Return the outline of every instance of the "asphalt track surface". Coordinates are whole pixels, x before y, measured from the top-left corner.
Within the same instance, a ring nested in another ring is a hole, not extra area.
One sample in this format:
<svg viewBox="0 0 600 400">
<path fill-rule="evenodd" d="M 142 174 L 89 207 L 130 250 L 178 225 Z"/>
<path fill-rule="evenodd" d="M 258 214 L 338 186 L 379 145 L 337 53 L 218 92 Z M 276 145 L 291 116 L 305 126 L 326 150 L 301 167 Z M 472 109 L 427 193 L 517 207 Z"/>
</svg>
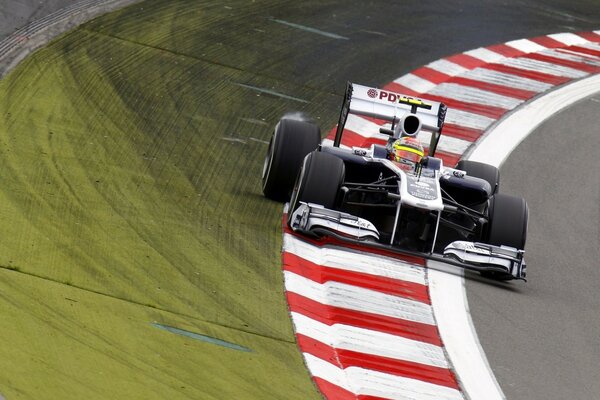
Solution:
<svg viewBox="0 0 600 400">
<path fill-rule="evenodd" d="M 0 4 L 0 39 L 10 34 L 16 30 L 25 26 L 50 14 L 70 5 L 77 3 L 77 0 L 46 0 L 42 1 L 38 0 L 3 0 Z"/>
<path fill-rule="evenodd" d="M 530 282 L 526 284 L 493 285 L 475 278 L 467 281 L 470 306 L 480 339 L 501 386 L 509 399 L 595 398 L 600 391 L 600 382 L 597 361 L 599 354 L 596 289 L 598 249 L 599 197 L 596 159 L 599 142 L 593 123 L 600 105 L 597 96 L 565 111 L 532 134 L 513 154 L 502 169 L 502 191 L 522 194 L 528 201 L 531 209 L 528 257 Z M 252 72 L 259 70 L 277 81 L 333 95 L 320 117 L 325 129 L 335 123 L 338 96 L 346 79 L 377 87 L 423 64 L 450 54 L 490 44 L 550 33 L 599 29 L 600 11 L 595 0 L 589 1 L 516 1 L 500 5 L 495 1 L 367 2 L 330 2 L 274 3 L 259 10 L 262 25 L 271 29 L 277 23 L 277 33 L 284 35 L 280 42 L 272 43 L 268 40 L 260 45 L 261 57 L 254 66 L 243 65 L 237 57 L 244 49 L 232 47 L 222 54 L 221 62 Z M 1 34 L 9 33 L 21 24 L 63 4 L 7 1 L 0 4 Z M 240 33 L 224 17 L 215 28 L 215 42 L 226 43 Z M 243 9 L 248 15 L 236 15 L 236 20 L 256 16 L 256 8 Z M 284 21 L 320 30 L 313 32 L 277 21 Z M 289 102 L 290 109 L 303 107 L 301 103 Z M 547 172 L 558 168 L 555 177 Z M 592 121 L 590 126 L 582 125 L 582 121 Z M 331 33 L 340 37 L 326 36 L 322 33 Z"/>
<path fill-rule="evenodd" d="M 491 285 L 476 279 L 467 280 L 467 292 L 474 323 L 495 375 L 508 399 L 596 399 L 600 390 L 600 371 L 597 366 L 600 355 L 600 324 L 597 317 L 600 304 L 597 294 L 600 275 L 598 264 L 600 257 L 599 209 L 600 199 L 600 168 L 597 163 L 600 146 L 598 131 L 594 126 L 600 107 L 600 93 L 575 104 L 548 120 L 532 133 L 510 156 L 501 169 L 501 188 L 506 193 L 520 193 L 527 199 L 530 209 L 529 232 L 526 250 L 529 283 L 523 284 Z"/>
</svg>

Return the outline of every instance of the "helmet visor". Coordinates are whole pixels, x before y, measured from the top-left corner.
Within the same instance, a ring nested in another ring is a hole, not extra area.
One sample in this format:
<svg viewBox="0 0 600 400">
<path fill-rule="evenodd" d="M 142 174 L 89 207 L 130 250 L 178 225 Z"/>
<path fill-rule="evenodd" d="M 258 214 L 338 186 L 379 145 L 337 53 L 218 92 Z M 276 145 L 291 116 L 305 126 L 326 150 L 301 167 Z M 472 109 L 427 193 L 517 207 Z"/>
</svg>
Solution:
<svg viewBox="0 0 600 400">
<path fill-rule="evenodd" d="M 423 151 L 411 147 L 399 145 L 401 146 L 395 146 L 394 152 L 395 154 L 395 161 L 400 162 L 403 160 L 409 161 L 414 163 L 418 163 L 424 155 Z"/>
</svg>

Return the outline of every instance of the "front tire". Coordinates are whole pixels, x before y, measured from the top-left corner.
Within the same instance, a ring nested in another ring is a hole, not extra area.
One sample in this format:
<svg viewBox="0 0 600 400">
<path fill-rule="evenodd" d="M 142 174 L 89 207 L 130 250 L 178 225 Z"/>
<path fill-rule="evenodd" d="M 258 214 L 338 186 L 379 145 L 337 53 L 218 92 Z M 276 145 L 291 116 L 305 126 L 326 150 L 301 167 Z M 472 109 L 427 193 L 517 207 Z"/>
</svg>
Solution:
<svg viewBox="0 0 600 400">
<path fill-rule="evenodd" d="M 528 223 L 528 206 L 523 198 L 502 194 L 496 194 L 492 199 L 490 203 L 488 228 L 487 233 L 487 243 L 499 246 L 504 245 L 513 247 L 522 250 L 525 248 Z"/>
<path fill-rule="evenodd" d="M 528 223 L 528 208 L 525 199 L 503 194 L 497 194 L 491 199 L 489 211 L 489 220 L 487 234 L 487 243 L 498 246 L 504 245 L 513 247 L 522 250 L 525 248 Z M 508 273 L 493 271 L 480 272 L 483 277 L 499 281 L 504 281 L 514 279 L 512 275 Z"/>
<path fill-rule="evenodd" d="M 262 177 L 262 186 L 263 194 L 268 198 L 277 201 L 288 201 L 299 169 L 305 156 L 317 148 L 320 142 L 320 128 L 314 124 L 304 121 L 283 118 L 279 121 L 271 138 L 264 163 Z"/>
<path fill-rule="evenodd" d="M 345 169 L 344 162 L 339 158 L 331 154 L 314 151 L 305 157 L 304 161 L 292 193 L 288 215 L 291 216 L 301 202 L 319 204 L 331 210 L 335 207 L 339 192 L 345 177 Z"/>
</svg>

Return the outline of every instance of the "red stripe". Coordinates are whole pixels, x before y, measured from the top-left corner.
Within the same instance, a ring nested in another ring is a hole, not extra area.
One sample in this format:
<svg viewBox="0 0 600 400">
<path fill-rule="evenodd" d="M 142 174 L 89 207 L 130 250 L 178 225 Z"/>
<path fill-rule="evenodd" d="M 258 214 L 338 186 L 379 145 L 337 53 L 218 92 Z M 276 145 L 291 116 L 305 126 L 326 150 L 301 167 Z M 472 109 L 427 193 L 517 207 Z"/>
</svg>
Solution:
<svg viewBox="0 0 600 400">
<path fill-rule="evenodd" d="M 571 78 L 553 75 L 535 71 L 526 70 L 510 66 L 499 64 L 488 64 L 483 68 L 487 69 L 506 73 L 535 80 L 536 80 L 554 85 L 558 85 L 562 84 L 571 80 Z"/>
<path fill-rule="evenodd" d="M 527 39 L 538 44 L 547 48 L 558 48 L 567 46 L 564 43 L 547 36 L 541 36 L 539 37 L 531 38 Z"/>
<path fill-rule="evenodd" d="M 577 35 L 587 40 L 594 42 L 600 42 L 600 35 L 593 32 L 578 32 Z"/>
<path fill-rule="evenodd" d="M 443 128 L 442 135 L 453 137 L 473 142 L 480 138 L 484 130 L 472 128 L 460 126 L 455 124 L 445 123 Z"/>
<path fill-rule="evenodd" d="M 336 324 L 348 325 L 385 333 L 439 346 L 443 346 L 437 327 L 433 325 L 372 313 L 354 310 L 323 304 L 296 293 L 288 291 L 286 293 L 288 304 L 291 310 L 329 326 Z"/>
<path fill-rule="evenodd" d="M 570 46 L 566 48 L 565 49 L 565 50 L 569 50 L 575 52 L 587 55 L 592 56 L 595 58 L 600 56 L 600 51 L 579 46 Z"/>
<path fill-rule="evenodd" d="M 365 147 L 369 147 L 373 144 L 385 145 L 387 142 L 387 140 L 378 137 L 370 136 L 363 136 L 349 129 L 345 129 L 343 133 L 341 143 L 347 146 Z"/>
<path fill-rule="evenodd" d="M 437 151 L 435 155 L 437 158 L 441 158 L 442 159 L 445 166 L 452 167 L 456 166 L 456 165 L 462 156 L 463 155 L 460 155 L 448 153 Z"/>
<path fill-rule="evenodd" d="M 600 71 L 599 67 L 594 66 L 581 62 L 572 61 L 541 54 L 537 53 L 529 53 L 531 54 L 524 55 L 523 58 L 526 58 L 549 63 L 571 68 L 574 69 L 590 73 L 595 73 Z"/>
<path fill-rule="evenodd" d="M 446 58 L 445 59 L 461 66 L 468 69 L 474 69 L 486 63 L 486 61 L 482 60 L 466 54 L 459 53 Z"/>
<path fill-rule="evenodd" d="M 454 83 L 459 84 L 465 86 L 472 87 L 484 90 L 506 96 L 523 100 L 529 99 L 537 94 L 536 92 L 520 89 L 502 85 L 485 82 L 466 78 L 462 77 L 453 77 L 447 83 Z"/>
<path fill-rule="evenodd" d="M 472 103 L 453 99 L 437 95 L 427 94 L 427 99 L 435 101 L 443 102 L 450 108 L 466 111 L 481 115 L 486 116 L 497 119 L 509 110 L 499 107 L 476 103 Z"/>
<path fill-rule="evenodd" d="M 427 80 L 433 83 L 438 84 L 442 83 L 446 81 L 451 77 L 448 75 L 428 67 L 421 67 L 411 72 L 413 74 Z"/>
<path fill-rule="evenodd" d="M 525 54 L 525 53 L 513 47 L 509 46 L 505 44 L 496 44 L 498 45 L 492 45 L 485 48 L 489 50 L 500 54 L 506 57 L 517 57 L 522 55 Z"/>
<path fill-rule="evenodd" d="M 297 338 L 299 346 L 303 352 L 310 354 L 335 365 L 341 365 L 343 369 L 353 367 L 357 367 L 377 371 L 384 373 L 418 380 L 448 387 L 459 390 L 458 384 L 454 375 L 451 369 L 432 366 L 409 361 L 396 359 L 387 357 L 338 348 L 334 348 L 302 334 L 297 334 Z"/>
<path fill-rule="evenodd" d="M 426 285 L 382 276 L 322 266 L 311 262 L 300 257 L 292 253 L 284 252 L 282 257 L 285 270 L 295 273 L 313 281 L 322 284 L 329 281 L 333 281 L 367 289 L 395 296 L 399 296 L 431 305 L 431 303 Z M 397 268 L 409 267 L 399 264 Z"/>
<path fill-rule="evenodd" d="M 417 96 L 417 97 L 422 95 L 422 93 L 412 90 L 405 86 L 399 84 L 395 82 L 392 82 L 382 87 L 386 90 L 397 92 L 412 96 Z"/>
</svg>

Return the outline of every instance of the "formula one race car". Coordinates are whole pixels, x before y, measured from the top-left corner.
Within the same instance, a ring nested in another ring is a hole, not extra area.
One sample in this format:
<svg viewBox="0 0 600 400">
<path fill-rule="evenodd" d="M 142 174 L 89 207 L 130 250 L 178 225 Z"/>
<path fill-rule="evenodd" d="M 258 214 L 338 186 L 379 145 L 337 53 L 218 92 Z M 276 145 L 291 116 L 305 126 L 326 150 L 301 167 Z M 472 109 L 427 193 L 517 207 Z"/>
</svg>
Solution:
<svg viewBox="0 0 600 400">
<path fill-rule="evenodd" d="M 499 172 L 497 168 L 483 163 L 461 160 L 455 168 L 444 167 L 442 159 L 434 157 L 448 108 L 442 103 L 418 99 L 387 91 L 348 83 L 333 145 L 320 144 L 320 130 L 315 124 L 303 120 L 284 118 L 280 120 L 271 139 L 263 170 L 262 180 L 264 196 L 274 200 L 289 201 L 288 224 L 293 231 L 312 236 L 327 236 L 436 260 L 481 272 L 485 276 L 499 280 L 526 279 L 524 256 L 528 217 L 528 208 L 524 199 L 499 193 Z M 386 144 L 372 144 L 369 148 L 343 146 L 342 138 L 349 113 L 387 121 L 379 132 L 390 136 Z M 415 142 L 419 134 L 430 137 L 427 156 Z M 402 152 L 410 156 L 401 158 Z"/>
</svg>

